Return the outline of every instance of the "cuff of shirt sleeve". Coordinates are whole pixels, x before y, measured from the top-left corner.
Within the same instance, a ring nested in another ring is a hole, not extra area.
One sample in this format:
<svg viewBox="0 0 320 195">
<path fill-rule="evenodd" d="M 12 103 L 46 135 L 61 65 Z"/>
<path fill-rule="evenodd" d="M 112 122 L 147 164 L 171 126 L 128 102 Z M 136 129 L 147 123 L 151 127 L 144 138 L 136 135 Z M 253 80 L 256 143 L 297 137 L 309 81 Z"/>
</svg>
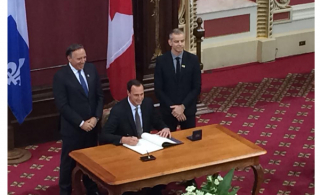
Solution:
<svg viewBox="0 0 320 195">
<path fill-rule="evenodd" d="M 83 120 L 79 126 L 80 128 L 84 123 L 84 122 Z"/>
</svg>

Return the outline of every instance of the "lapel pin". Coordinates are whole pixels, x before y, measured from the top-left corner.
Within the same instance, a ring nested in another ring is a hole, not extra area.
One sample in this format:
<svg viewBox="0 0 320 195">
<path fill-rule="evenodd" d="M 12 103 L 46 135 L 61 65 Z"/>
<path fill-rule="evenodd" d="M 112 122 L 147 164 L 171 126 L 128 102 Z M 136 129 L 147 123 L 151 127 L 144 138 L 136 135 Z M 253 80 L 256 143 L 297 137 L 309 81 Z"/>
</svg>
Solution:
<svg viewBox="0 0 320 195">
<path fill-rule="evenodd" d="M 90 77 L 88 73 L 87 76 L 88 77 Z"/>
<path fill-rule="evenodd" d="M 182 65 L 182 68 L 185 68 L 185 65 Z"/>
</svg>

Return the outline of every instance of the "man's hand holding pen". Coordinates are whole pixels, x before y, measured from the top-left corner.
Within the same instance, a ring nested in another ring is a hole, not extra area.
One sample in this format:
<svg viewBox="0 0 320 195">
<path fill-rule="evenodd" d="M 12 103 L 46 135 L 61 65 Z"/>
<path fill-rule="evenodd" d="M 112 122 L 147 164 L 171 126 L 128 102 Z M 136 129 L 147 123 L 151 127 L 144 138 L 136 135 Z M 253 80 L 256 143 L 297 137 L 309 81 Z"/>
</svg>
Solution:
<svg viewBox="0 0 320 195">
<path fill-rule="evenodd" d="M 137 145 L 137 144 L 139 140 L 137 137 L 131 136 L 127 137 L 123 136 L 121 139 L 121 143 L 123 144 L 127 144 L 133 146 Z"/>
</svg>

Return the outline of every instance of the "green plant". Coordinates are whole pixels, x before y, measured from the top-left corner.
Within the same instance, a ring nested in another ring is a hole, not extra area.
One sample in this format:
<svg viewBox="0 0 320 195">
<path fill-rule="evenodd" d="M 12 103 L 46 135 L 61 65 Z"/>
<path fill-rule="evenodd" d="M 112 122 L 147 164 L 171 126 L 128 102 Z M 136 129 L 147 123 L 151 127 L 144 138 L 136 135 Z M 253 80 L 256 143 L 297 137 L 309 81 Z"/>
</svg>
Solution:
<svg viewBox="0 0 320 195">
<path fill-rule="evenodd" d="M 230 191 L 231 187 L 232 178 L 234 173 L 234 169 L 231 169 L 225 176 L 223 179 L 220 175 L 216 175 L 212 176 L 212 175 L 207 176 L 207 181 L 205 182 L 201 185 L 201 189 L 197 189 L 195 186 L 189 186 L 186 188 L 186 192 L 181 195 L 236 195 L 238 189 L 234 189 Z"/>
</svg>

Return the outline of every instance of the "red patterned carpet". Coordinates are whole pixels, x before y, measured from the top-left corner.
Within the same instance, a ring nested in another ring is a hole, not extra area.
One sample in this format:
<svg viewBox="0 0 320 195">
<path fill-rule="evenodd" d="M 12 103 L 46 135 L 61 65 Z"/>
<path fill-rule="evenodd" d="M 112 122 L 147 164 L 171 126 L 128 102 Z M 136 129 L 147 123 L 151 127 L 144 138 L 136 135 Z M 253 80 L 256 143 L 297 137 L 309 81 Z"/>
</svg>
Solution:
<svg viewBox="0 0 320 195">
<path fill-rule="evenodd" d="M 265 172 L 264 182 L 260 189 L 260 194 L 271 195 L 310 195 L 314 193 L 314 73 L 312 68 L 302 74 L 295 73 L 279 78 L 263 78 L 260 82 L 250 83 L 243 82 L 232 86 L 207 88 L 201 95 L 201 100 L 216 112 L 197 116 L 197 126 L 219 123 L 249 140 L 266 149 L 268 153 L 260 158 Z M 8 166 L 8 194 L 23 195 L 54 195 L 59 193 L 58 184 L 61 142 L 51 142 L 39 145 L 32 145 L 25 148 L 32 152 L 32 158 L 27 162 L 17 165 Z M 239 188 L 238 195 L 249 195 L 253 182 L 253 172 L 249 167 L 245 170 L 236 170 L 232 186 Z M 172 182 L 162 194 L 181 194 L 185 188 L 181 185 Z M 199 185 L 206 178 L 202 177 L 196 180 Z M 312 58 L 314 54 L 308 55 Z"/>
</svg>

